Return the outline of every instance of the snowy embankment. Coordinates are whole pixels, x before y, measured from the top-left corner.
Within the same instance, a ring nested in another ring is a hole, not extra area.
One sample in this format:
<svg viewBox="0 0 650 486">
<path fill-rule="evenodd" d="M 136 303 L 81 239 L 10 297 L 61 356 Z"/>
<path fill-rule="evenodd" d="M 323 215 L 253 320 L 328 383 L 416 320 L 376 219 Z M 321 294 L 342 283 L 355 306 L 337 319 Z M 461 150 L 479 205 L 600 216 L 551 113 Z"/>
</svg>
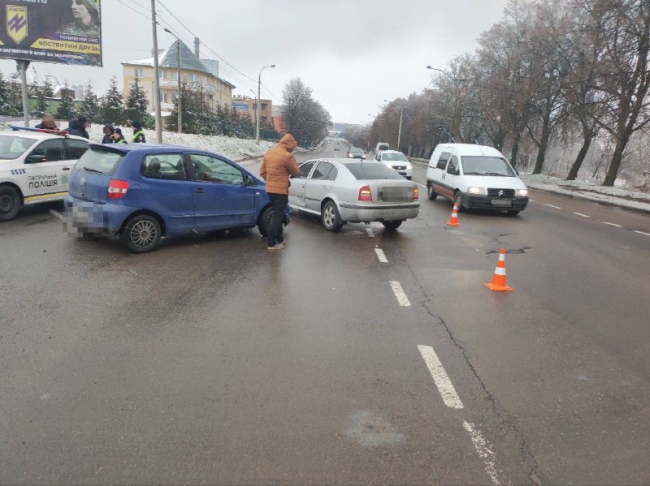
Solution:
<svg viewBox="0 0 650 486">
<path fill-rule="evenodd" d="M 605 187 L 585 181 L 567 181 L 560 178 L 542 175 L 522 174 L 519 176 L 529 188 L 537 189 L 567 196 L 590 200 L 603 204 L 625 208 L 646 213 L 650 213 L 650 194 L 643 192 L 634 191 L 618 187 Z"/>
</svg>

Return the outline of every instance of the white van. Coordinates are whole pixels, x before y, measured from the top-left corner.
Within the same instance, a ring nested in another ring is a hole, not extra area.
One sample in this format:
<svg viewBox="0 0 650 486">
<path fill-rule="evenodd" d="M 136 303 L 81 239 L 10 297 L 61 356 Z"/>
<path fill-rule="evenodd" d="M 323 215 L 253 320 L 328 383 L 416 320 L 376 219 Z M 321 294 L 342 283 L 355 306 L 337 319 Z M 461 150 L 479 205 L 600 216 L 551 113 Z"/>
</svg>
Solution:
<svg viewBox="0 0 650 486">
<path fill-rule="evenodd" d="M 509 214 L 515 215 L 526 208 L 529 198 L 527 189 L 505 157 L 495 148 L 485 146 L 465 144 L 440 144 L 435 148 L 429 163 L 427 173 L 427 187 L 429 200 L 434 200 L 440 195 L 458 203 L 461 208 L 472 209 L 506 210 Z"/>
<path fill-rule="evenodd" d="M 380 142 L 376 144 L 375 153 L 378 153 L 385 150 L 389 150 L 390 148 L 388 143 Z"/>
</svg>

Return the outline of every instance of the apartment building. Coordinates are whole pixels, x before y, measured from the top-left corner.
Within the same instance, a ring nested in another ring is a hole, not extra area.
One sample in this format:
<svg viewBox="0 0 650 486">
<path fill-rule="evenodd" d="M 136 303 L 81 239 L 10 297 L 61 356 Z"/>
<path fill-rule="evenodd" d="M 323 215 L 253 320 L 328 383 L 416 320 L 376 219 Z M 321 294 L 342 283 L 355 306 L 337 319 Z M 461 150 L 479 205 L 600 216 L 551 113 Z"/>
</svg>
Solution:
<svg viewBox="0 0 650 486">
<path fill-rule="evenodd" d="M 257 100 L 246 96 L 236 95 L 232 99 L 231 108 L 241 114 L 248 114 L 251 118 L 251 120 L 256 121 L 256 110 Z M 260 123 L 272 124 L 272 112 L 273 108 L 272 104 L 272 100 L 264 99 L 260 99 Z"/>
</svg>

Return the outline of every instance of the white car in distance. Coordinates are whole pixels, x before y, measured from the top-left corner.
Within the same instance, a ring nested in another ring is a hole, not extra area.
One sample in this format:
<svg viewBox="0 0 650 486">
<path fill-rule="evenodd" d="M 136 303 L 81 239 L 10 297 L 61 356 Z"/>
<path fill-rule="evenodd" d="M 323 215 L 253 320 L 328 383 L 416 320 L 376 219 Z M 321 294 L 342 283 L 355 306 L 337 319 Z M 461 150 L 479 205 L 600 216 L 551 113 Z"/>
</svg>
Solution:
<svg viewBox="0 0 650 486">
<path fill-rule="evenodd" d="M 402 152 L 391 150 L 385 150 L 375 154 L 375 160 L 381 163 L 387 167 L 393 169 L 408 180 L 412 180 L 412 165 L 406 156 Z"/>
</svg>

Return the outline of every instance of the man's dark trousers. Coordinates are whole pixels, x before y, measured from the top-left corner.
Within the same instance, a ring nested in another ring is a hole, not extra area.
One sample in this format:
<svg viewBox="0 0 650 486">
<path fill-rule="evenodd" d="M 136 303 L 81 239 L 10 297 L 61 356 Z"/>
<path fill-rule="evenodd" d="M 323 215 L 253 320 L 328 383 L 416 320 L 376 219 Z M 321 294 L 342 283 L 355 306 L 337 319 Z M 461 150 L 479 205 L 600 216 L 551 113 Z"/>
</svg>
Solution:
<svg viewBox="0 0 650 486">
<path fill-rule="evenodd" d="M 268 193 L 269 198 L 273 209 L 273 216 L 271 224 L 268 230 L 268 246 L 272 246 L 284 242 L 283 233 L 283 222 L 286 209 L 288 202 L 288 196 L 283 194 Z"/>
</svg>

